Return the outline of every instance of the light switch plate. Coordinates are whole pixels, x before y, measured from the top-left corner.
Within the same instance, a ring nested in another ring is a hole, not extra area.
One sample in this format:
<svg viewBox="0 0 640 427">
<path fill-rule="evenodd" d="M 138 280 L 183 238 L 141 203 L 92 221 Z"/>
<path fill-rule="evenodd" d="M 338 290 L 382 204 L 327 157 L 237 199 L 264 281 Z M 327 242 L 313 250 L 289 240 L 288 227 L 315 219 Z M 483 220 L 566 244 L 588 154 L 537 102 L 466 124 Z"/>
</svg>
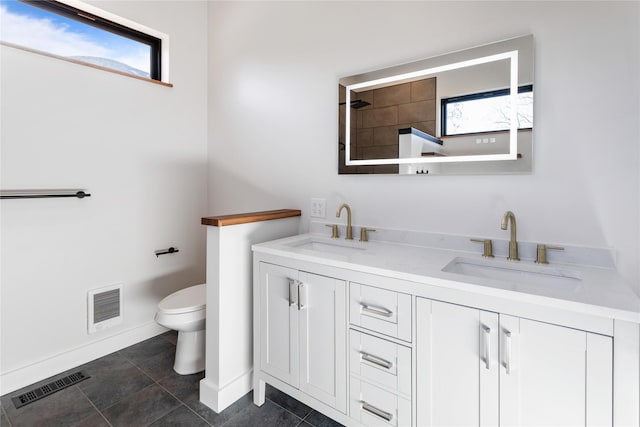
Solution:
<svg viewBox="0 0 640 427">
<path fill-rule="evenodd" d="M 319 198 L 311 198 L 311 212 L 310 216 L 316 218 L 325 218 L 326 214 L 326 200 Z"/>
</svg>

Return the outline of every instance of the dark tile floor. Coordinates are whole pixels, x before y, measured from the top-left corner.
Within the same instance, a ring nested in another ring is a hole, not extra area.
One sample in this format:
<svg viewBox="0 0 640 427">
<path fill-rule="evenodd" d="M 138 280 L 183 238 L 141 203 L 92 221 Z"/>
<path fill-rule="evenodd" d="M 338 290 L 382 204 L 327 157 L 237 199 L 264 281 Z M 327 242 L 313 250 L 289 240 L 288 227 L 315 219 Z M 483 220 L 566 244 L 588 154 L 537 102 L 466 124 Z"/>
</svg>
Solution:
<svg viewBox="0 0 640 427">
<path fill-rule="evenodd" d="M 120 427 L 131 427 L 146 426 L 159 427 L 252 426 L 269 427 L 273 426 L 330 427 L 341 425 L 279 391 L 267 385 L 267 400 L 262 407 L 254 406 L 251 391 L 218 415 L 198 401 L 199 381 L 204 377 L 203 373 L 185 376 L 178 375 L 172 369 L 175 350 L 176 334 L 170 331 L 25 388 L 0 397 L 0 427 Z M 36 386 L 46 384 L 77 370 L 84 370 L 91 378 L 17 409 L 10 398 Z"/>
</svg>

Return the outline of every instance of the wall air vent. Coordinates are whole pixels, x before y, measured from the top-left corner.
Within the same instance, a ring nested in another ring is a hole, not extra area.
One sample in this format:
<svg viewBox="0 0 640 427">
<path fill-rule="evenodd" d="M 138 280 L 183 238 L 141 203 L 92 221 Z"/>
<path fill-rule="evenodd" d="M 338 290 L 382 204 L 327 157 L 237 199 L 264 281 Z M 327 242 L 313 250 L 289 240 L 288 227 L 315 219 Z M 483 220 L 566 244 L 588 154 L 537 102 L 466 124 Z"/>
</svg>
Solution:
<svg viewBox="0 0 640 427">
<path fill-rule="evenodd" d="M 88 333 L 93 333 L 116 325 L 122 322 L 122 284 L 119 284 L 95 290 L 88 291 Z"/>
<path fill-rule="evenodd" d="M 15 407 L 19 408 L 33 402 L 48 396 L 49 395 L 80 382 L 91 377 L 83 371 L 79 371 L 61 378 L 39 387 L 34 388 L 17 396 L 12 397 L 11 399 Z"/>
</svg>

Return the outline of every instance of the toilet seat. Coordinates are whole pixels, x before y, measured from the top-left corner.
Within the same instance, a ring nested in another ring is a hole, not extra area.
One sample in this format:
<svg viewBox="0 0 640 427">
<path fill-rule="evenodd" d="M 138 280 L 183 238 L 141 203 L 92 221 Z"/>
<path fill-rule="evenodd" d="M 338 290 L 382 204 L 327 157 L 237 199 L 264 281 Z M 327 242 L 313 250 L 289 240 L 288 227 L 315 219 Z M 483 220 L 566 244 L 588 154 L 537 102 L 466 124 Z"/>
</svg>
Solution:
<svg viewBox="0 0 640 427">
<path fill-rule="evenodd" d="M 201 284 L 182 289 L 164 298 L 158 305 L 158 311 L 167 314 L 176 314 L 187 313 L 205 309 L 206 305 L 206 291 L 205 284 Z"/>
</svg>

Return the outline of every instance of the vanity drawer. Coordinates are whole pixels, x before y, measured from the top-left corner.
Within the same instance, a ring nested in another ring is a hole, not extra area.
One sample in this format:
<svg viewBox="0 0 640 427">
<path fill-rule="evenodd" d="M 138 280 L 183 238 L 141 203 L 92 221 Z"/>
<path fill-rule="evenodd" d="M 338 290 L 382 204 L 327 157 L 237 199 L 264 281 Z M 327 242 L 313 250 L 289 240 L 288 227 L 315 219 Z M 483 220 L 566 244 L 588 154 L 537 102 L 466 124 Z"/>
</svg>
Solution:
<svg viewBox="0 0 640 427">
<path fill-rule="evenodd" d="M 349 413 L 350 417 L 356 420 L 361 424 L 365 426 L 398 426 L 402 427 L 411 425 L 411 401 L 398 396 L 352 376 L 350 382 L 350 398 Z"/>
<path fill-rule="evenodd" d="M 370 382 L 382 385 L 397 392 L 410 396 L 411 392 L 411 349 L 395 343 L 350 329 L 350 348 L 349 352 L 350 372 Z"/>
<path fill-rule="evenodd" d="M 350 323 L 355 325 L 406 341 L 411 343 L 411 295 L 400 293 L 357 283 L 350 282 Z"/>
</svg>

